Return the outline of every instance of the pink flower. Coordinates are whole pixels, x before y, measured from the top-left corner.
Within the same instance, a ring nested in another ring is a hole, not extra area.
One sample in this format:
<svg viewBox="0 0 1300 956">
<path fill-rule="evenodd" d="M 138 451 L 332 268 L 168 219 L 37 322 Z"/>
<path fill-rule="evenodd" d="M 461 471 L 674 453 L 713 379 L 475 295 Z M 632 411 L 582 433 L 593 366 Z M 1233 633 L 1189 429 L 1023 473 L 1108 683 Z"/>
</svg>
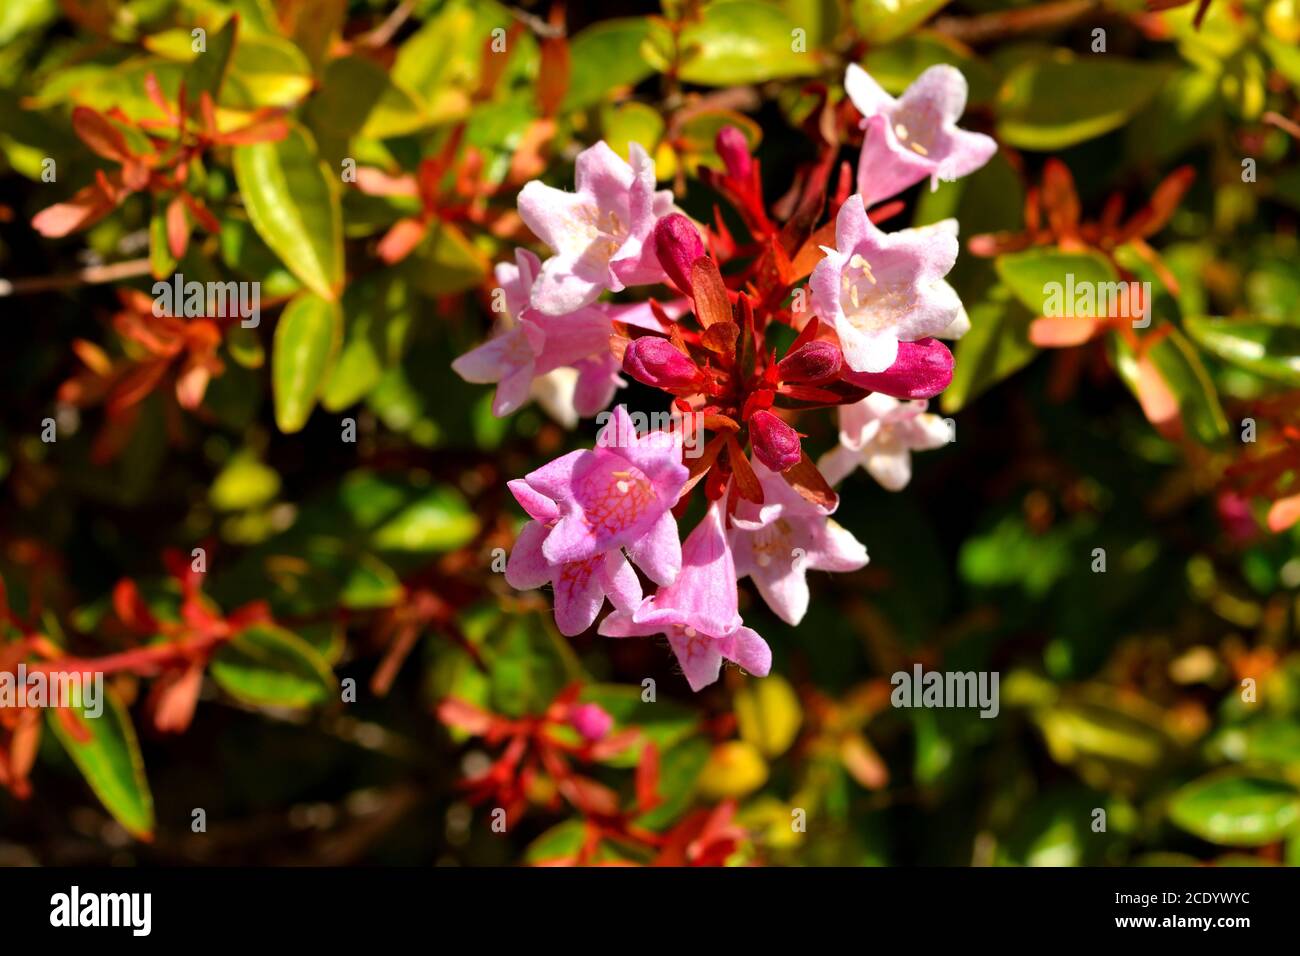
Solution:
<svg viewBox="0 0 1300 956">
<path fill-rule="evenodd" d="M 852 63 L 847 70 L 844 87 L 853 103 L 863 116 L 862 128 L 866 131 L 858 168 L 858 190 L 867 206 L 873 205 L 928 177 L 935 188 L 940 180 L 953 180 L 981 168 L 996 151 L 996 142 L 986 135 L 959 130 L 955 124 L 965 110 L 968 88 L 964 76 L 951 65 L 935 65 L 925 70 L 897 100 L 890 96 L 860 67 Z"/>
<path fill-rule="evenodd" d="M 759 506 L 742 499 L 737 507 L 730 534 L 737 574 L 751 577 L 768 606 L 786 623 L 796 626 L 807 612 L 810 596 L 806 575 L 808 569 L 844 572 L 858 570 L 868 563 L 867 550 L 851 533 L 828 517 L 833 509 L 824 509 L 809 502 L 776 473 L 758 461 L 753 466 L 763 490 L 763 504 Z"/>
<path fill-rule="evenodd" d="M 926 412 L 927 403 L 923 401 L 901 401 L 888 395 L 873 393 L 858 403 L 840 408 L 840 445 L 817 462 L 821 472 L 831 484 L 836 484 L 861 465 L 887 490 L 898 491 L 907 486 L 911 476 L 911 451 L 938 448 L 952 440 L 951 428 L 943 418 Z"/>
<path fill-rule="evenodd" d="M 501 418 L 520 408 L 534 393 L 534 380 L 563 367 L 575 367 L 579 372 L 574 404 L 579 414 L 590 417 L 605 407 L 612 398 L 617 382 L 617 364 L 610 355 L 609 340 L 613 327 L 608 313 L 600 307 L 588 306 L 564 315 L 546 316 L 529 307 L 529 300 L 541 263 L 536 255 L 526 250 L 516 250 L 516 264 L 498 263 L 495 273 L 507 307 L 494 338 L 453 361 L 452 368 L 468 382 L 498 384 L 493 404 L 493 413 Z"/>
<path fill-rule="evenodd" d="M 691 688 L 697 691 L 717 680 L 723 659 L 734 662 L 756 676 L 767 676 L 771 667 L 771 652 L 765 641 L 753 630 L 744 626 L 738 611 L 735 564 L 723 529 L 720 502 L 714 503 L 683 545 L 681 571 L 674 582 L 645 600 L 633 611 L 617 610 L 602 621 L 598 633 L 612 637 L 666 635 Z"/>
<path fill-rule="evenodd" d="M 572 706 L 569 711 L 568 718 L 570 725 L 586 740 L 590 742 L 599 741 L 607 735 L 613 724 L 613 717 L 596 703 L 584 703 Z"/>
<path fill-rule="evenodd" d="M 890 368 L 897 360 L 900 341 L 912 341 L 944 333 L 961 313 L 961 302 L 953 289 L 943 278 L 954 265 L 959 248 L 954 229 L 947 223 L 885 234 L 869 220 L 860 195 L 853 195 L 841 206 L 836 223 L 836 249 L 825 249 L 826 257 L 816 265 L 809 282 L 815 312 L 834 325 L 848 369 L 857 372 L 881 373 Z"/>
<path fill-rule="evenodd" d="M 655 191 L 654 164 L 639 144 L 630 144 L 631 164 L 625 162 L 603 141 L 579 153 L 576 162 L 576 193 L 569 193 L 534 180 L 526 184 L 518 196 L 518 210 L 525 223 L 554 253 L 544 264 L 532 290 L 531 305 L 548 316 L 571 313 L 594 302 L 604 290 L 620 291 L 627 286 L 664 281 L 665 274 L 657 259 L 651 237 L 656 220 L 672 211 L 671 191 Z"/>
<path fill-rule="evenodd" d="M 624 407 L 619 405 L 598 438 L 596 449 L 571 452 L 520 479 L 509 482 L 508 487 L 531 518 L 513 548 L 505 571 L 508 584 L 522 590 L 553 584 L 557 627 L 568 637 L 583 631 L 595 620 L 607 594 L 617 610 L 632 610 L 643 600 L 640 584 L 622 549 L 656 582 L 667 585 L 677 577 L 683 559 L 676 521 L 671 511 L 689 475 L 681 460 L 680 434 L 656 431 L 640 437 Z"/>
</svg>

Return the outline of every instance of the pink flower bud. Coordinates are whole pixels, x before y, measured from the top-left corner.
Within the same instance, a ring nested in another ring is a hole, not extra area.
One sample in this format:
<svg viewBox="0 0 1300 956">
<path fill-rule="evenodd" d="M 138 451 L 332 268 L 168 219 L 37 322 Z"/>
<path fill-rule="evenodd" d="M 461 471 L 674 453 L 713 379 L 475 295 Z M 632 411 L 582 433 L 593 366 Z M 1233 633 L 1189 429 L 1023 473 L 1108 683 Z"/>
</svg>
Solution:
<svg viewBox="0 0 1300 956">
<path fill-rule="evenodd" d="M 729 176 L 747 183 L 751 177 L 752 161 L 747 140 L 743 132 L 736 127 L 728 125 L 719 130 L 715 140 L 715 147 L 718 154 L 723 161 Z"/>
<path fill-rule="evenodd" d="M 605 737 L 613 725 L 613 717 L 596 703 L 585 703 L 572 706 L 569 711 L 569 723 L 583 738 L 590 742 L 598 741 Z"/>
<path fill-rule="evenodd" d="M 666 390 L 688 388 L 698 383 L 701 374 L 693 361 L 666 339 L 654 336 L 644 336 L 631 342 L 628 346 L 623 359 L 623 370 L 639 382 Z"/>
<path fill-rule="evenodd" d="M 658 220 L 654 229 L 655 251 L 661 265 L 678 289 L 688 295 L 692 294 L 691 267 L 696 260 L 705 255 L 704 245 L 695 226 L 687 217 L 678 212 Z"/>
<path fill-rule="evenodd" d="M 800 461 L 802 454 L 799 435 L 792 427 L 770 412 L 761 410 L 754 413 L 749 420 L 750 437 L 756 457 L 772 471 L 782 472 Z"/>
<path fill-rule="evenodd" d="M 897 357 L 893 365 L 883 372 L 875 373 L 844 371 L 841 379 L 851 384 L 900 399 L 928 399 L 941 392 L 951 383 L 953 372 L 953 356 L 943 343 L 930 337 L 913 342 L 900 342 Z"/>
<path fill-rule="evenodd" d="M 781 381 L 798 383 L 821 382 L 837 376 L 842 366 L 842 353 L 834 343 L 826 341 L 810 341 L 778 362 L 778 371 Z"/>
</svg>

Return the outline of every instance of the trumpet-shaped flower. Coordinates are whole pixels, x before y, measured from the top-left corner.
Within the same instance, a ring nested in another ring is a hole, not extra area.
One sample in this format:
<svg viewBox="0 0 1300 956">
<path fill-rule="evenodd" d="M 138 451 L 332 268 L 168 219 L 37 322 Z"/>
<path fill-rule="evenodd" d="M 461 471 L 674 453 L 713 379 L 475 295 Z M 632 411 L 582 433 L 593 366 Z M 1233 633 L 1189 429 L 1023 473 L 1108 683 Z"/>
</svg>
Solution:
<svg viewBox="0 0 1300 956">
<path fill-rule="evenodd" d="M 965 108 L 969 86 L 960 71 L 948 65 L 934 65 L 923 72 L 897 100 L 887 93 L 860 67 L 852 63 L 846 71 L 845 88 L 853 104 L 863 116 L 864 140 L 858 168 L 858 191 L 869 206 L 891 197 L 929 176 L 933 189 L 940 180 L 953 180 L 981 168 L 996 151 L 996 143 L 988 136 L 959 129 L 956 125 Z"/>
<path fill-rule="evenodd" d="M 742 499 L 737 507 L 730 534 L 737 575 L 751 577 L 768 606 L 786 623 L 797 626 L 808 609 L 810 597 L 806 576 L 808 569 L 845 572 L 857 570 L 868 563 L 867 550 L 852 534 L 829 517 L 833 509 L 812 504 L 790 486 L 784 478 L 759 461 L 752 464 L 763 491 L 763 502 L 761 506 Z"/>
<path fill-rule="evenodd" d="M 660 282 L 667 277 L 656 256 L 652 234 L 656 220 L 672 211 L 672 192 L 655 190 L 654 163 L 639 144 L 630 144 L 631 163 L 625 162 L 603 140 L 579 154 L 576 161 L 576 192 L 570 193 L 535 180 L 526 184 L 518 196 L 518 210 L 526 225 L 555 253 L 544 262 L 531 292 L 531 306 L 548 315 L 566 315 L 594 302 L 604 290 L 621 291 L 627 286 Z"/>
<path fill-rule="evenodd" d="M 735 565 L 722 523 L 721 503 L 714 503 L 683 545 L 681 571 L 674 582 L 645 600 L 633 611 L 617 610 L 602 621 L 598 632 L 611 638 L 665 634 L 691 688 L 697 691 L 717 680 L 723 660 L 732 661 L 756 676 L 766 676 L 771 666 L 771 649 L 757 633 L 744 625 L 738 611 Z"/>
<path fill-rule="evenodd" d="M 912 341 L 944 333 L 959 318 L 962 303 L 952 288 L 943 278 L 954 265 L 959 248 L 954 229 L 946 223 L 885 234 L 868 219 L 861 195 L 853 195 L 841 206 L 836 223 L 836 249 L 825 249 L 826 255 L 816 266 L 809 281 L 815 312 L 834 325 L 848 368 L 856 372 L 881 373 L 890 368 L 897 360 L 900 341 Z"/>
<path fill-rule="evenodd" d="M 926 411 L 926 401 L 901 401 L 888 395 L 873 393 L 858 403 L 841 407 L 839 412 L 840 430 L 840 445 L 822 457 L 817 466 L 829 482 L 836 484 L 859 466 L 864 467 L 873 478 L 888 490 L 897 491 L 907 486 L 911 476 L 911 451 L 939 448 L 952 439 L 951 427 L 944 419 Z"/>
</svg>

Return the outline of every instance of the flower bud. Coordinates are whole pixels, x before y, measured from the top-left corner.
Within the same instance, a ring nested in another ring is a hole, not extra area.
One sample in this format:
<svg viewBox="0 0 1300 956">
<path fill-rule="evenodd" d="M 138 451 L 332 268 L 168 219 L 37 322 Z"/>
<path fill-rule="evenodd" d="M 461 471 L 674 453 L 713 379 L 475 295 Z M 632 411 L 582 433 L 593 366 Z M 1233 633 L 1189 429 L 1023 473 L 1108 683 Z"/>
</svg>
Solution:
<svg viewBox="0 0 1300 956">
<path fill-rule="evenodd" d="M 689 388 L 700 381 L 700 372 L 694 362 L 666 339 L 654 336 L 644 336 L 631 342 L 624 353 L 623 370 L 638 381 L 651 386 L 666 390 Z"/>
<path fill-rule="evenodd" d="M 900 342 L 895 363 L 882 373 L 870 373 L 845 370 L 841 377 L 845 382 L 900 399 L 928 399 L 941 392 L 951 383 L 953 372 L 953 356 L 943 343 L 930 337 L 913 342 Z"/>
<path fill-rule="evenodd" d="M 715 148 L 723 162 L 730 177 L 746 182 L 750 180 L 752 168 L 752 160 L 747 139 L 741 130 L 734 126 L 728 125 L 720 129 L 715 139 Z"/>
<path fill-rule="evenodd" d="M 613 717 L 594 702 L 575 705 L 569 709 L 569 724 L 585 739 L 590 742 L 595 742 L 604 738 L 612 727 Z"/>
<path fill-rule="evenodd" d="M 782 472 L 801 461 L 802 453 L 799 435 L 792 427 L 767 410 L 761 410 L 754 413 L 749 420 L 750 437 L 755 456 L 772 471 Z"/>
<path fill-rule="evenodd" d="M 821 382 L 837 376 L 840 371 L 843 359 L 841 351 L 834 343 L 826 341 L 810 341 L 784 357 L 778 364 L 777 369 L 781 381 L 797 383 Z"/>
<path fill-rule="evenodd" d="M 704 245 L 694 224 L 685 216 L 678 212 L 658 220 L 654 229 L 655 252 L 663 268 L 677 288 L 688 295 L 692 294 L 691 269 L 694 262 L 705 254 Z"/>
</svg>

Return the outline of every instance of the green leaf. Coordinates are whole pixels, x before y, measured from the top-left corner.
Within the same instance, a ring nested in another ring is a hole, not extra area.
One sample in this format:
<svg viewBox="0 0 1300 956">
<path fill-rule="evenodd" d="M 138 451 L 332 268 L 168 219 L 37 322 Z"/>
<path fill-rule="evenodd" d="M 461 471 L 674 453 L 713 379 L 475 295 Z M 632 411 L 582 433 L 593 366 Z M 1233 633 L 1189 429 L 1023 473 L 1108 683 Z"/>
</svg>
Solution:
<svg viewBox="0 0 1300 956">
<path fill-rule="evenodd" d="M 1300 327 L 1246 320 L 1192 316 L 1185 319 L 1184 328 L 1197 344 L 1225 361 L 1270 380 L 1293 387 L 1300 387 Z"/>
<path fill-rule="evenodd" d="M 312 647 L 296 635 L 276 625 L 256 624 L 242 631 L 214 655 L 209 669 L 213 680 L 234 698 L 254 706 L 305 708 L 322 703 L 336 697 L 337 683 L 327 664 Z"/>
<path fill-rule="evenodd" d="M 245 449 L 233 455 L 214 480 L 209 492 L 209 499 L 214 508 L 224 511 L 234 511 L 257 507 L 273 499 L 280 489 L 280 478 L 277 472 L 259 461 L 251 451 Z"/>
<path fill-rule="evenodd" d="M 401 360 L 413 317 L 407 283 L 395 280 L 391 273 L 384 273 L 375 278 L 365 278 L 349 284 L 344 294 L 343 309 L 347 323 L 344 344 L 321 395 L 321 405 L 329 411 L 339 411 L 364 397 L 379 383 L 384 371 Z"/>
<path fill-rule="evenodd" d="M 236 147 L 233 152 L 236 180 L 256 232 L 294 274 L 321 297 L 334 300 L 343 276 L 343 257 L 341 211 L 337 186 L 317 157 L 314 141 L 301 127 L 292 127 L 284 140 Z"/>
<path fill-rule="evenodd" d="M 241 109 L 252 109 L 260 107 L 291 107 L 311 92 L 314 83 L 311 66 L 299 48 L 280 36 L 244 36 L 235 48 L 226 77 L 224 104 Z M 208 54 L 200 54 L 200 61 Z"/>
<path fill-rule="evenodd" d="M 1213 383 L 1196 350 L 1182 333 L 1175 328 L 1147 350 L 1147 354 L 1178 402 L 1180 416 L 1189 433 L 1205 444 L 1216 442 L 1228 433 L 1228 423 Z M 1128 343 L 1119 336 L 1113 334 L 1108 340 L 1113 361 L 1122 378 L 1136 397 L 1139 393 L 1137 359 Z"/>
<path fill-rule="evenodd" d="M 735 693 L 734 706 L 740 737 L 755 746 L 768 758 L 780 757 L 793 743 L 803 722 L 803 712 L 797 695 L 788 682 L 777 674 L 763 680 L 748 682 Z"/>
<path fill-rule="evenodd" d="M 1285 781 L 1238 770 L 1229 770 L 1210 774 L 1183 787 L 1174 794 L 1169 805 L 1169 817 L 1177 826 L 1213 843 L 1230 846 L 1258 846 L 1277 841 L 1292 833 L 1300 816 L 1300 792 Z"/>
<path fill-rule="evenodd" d="M 1115 271 L 1105 258 L 1093 252 L 1069 253 L 1052 248 L 1041 248 L 997 256 L 994 264 L 999 277 L 1013 293 L 1035 316 L 1068 314 L 1060 306 L 1073 310 L 1075 303 L 1061 302 L 1068 282 L 1072 281 L 1075 288 L 1090 288 L 1096 290 L 1095 300 L 1105 299 L 1105 285 L 1119 282 Z"/>
<path fill-rule="evenodd" d="M 125 829 L 136 837 L 150 838 L 154 825 L 154 807 L 136 735 L 126 710 L 112 689 L 104 686 L 103 712 L 97 717 L 88 716 L 83 706 L 69 708 L 89 736 L 86 741 L 79 740 L 64 724 L 62 714 L 51 709 L 47 715 L 49 725 L 102 804 Z"/>
<path fill-rule="evenodd" d="M 813 52 L 795 52 L 796 27 L 778 7 L 751 0 L 723 0 L 705 7 L 700 22 L 692 24 L 682 32 L 681 42 L 688 55 L 680 70 L 680 77 L 687 82 L 713 86 L 723 86 L 763 82 L 773 79 L 812 75 L 818 71 L 819 64 Z"/>
<path fill-rule="evenodd" d="M 479 520 L 460 494 L 451 486 L 437 486 L 428 490 L 382 524 L 373 533 L 371 539 L 374 548 L 387 551 L 431 552 L 453 550 L 470 542 L 478 532 Z"/>
<path fill-rule="evenodd" d="M 468 107 L 468 99 L 462 96 L 459 105 L 449 104 L 439 113 L 430 113 L 415 95 L 392 80 L 382 66 L 363 57 L 353 56 L 332 60 L 326 68 L 322 89 L 309 108 L 314 127 L 345 138 L 357 135 L 367 138 L 381 139 L 406 135 L 464 114 Z"/>
<path fill-rule="evenodd" d="M 872 44 L 885 44 L 908 33 L 945 5 L 949 0 L 853 0 L 852 9 L 853 18 L 863 39 Z"/>
<path fill-rule="evenodd" d="M 996 286 L 990 293 L 990 297 L 970 310 L 971 329 L 957 342 L 954 352 L 954 375 L 950 386 L 941 396 L 940 405 L 943 412 L 950 414 L 958 411 L 978 395 L 1028 364 L 1039 352 L 1028 338 L 1028 326 L 1034 316 L 1012 298 L 1005 286 Z"/>
<path fill-rule="evenodd" d="M 1011 146 L 1040 151 L 1054 151 L 1080 143 L 1121 127 L 1155 95 L 1165 76 L 1165 68 L 1126 60 L 1111 55 L 1077 58 L 1063 52 L 1051 58 L 1026 61 L 1011 69 L 998 94 L 998 137 Z"/>
<path fill-rule="evenodd" d="M 642 18 L 616 18 L 601 21 L 585 28 L 573 37 L 570 43 L 571 71 L 569 85 L 562 107 L 565 111 L 584 109 L 600 101 L 612 90 L 636 85 L 655 71 L 640 51 L 649 33 L 649 22 Z"/>
<path fill-rule="evenodd" d="M 328 365 L 340 332 L 341 318 L 338 304 L 322 299 L 304 291 L 290 301 L 278 321 L 273 340 L 272 363 L 272 381 L 276 424 L 283 433 L 292 433 L 301 430 L 310 416 L 317 397 L 324 384 Z"/>
</svg>

